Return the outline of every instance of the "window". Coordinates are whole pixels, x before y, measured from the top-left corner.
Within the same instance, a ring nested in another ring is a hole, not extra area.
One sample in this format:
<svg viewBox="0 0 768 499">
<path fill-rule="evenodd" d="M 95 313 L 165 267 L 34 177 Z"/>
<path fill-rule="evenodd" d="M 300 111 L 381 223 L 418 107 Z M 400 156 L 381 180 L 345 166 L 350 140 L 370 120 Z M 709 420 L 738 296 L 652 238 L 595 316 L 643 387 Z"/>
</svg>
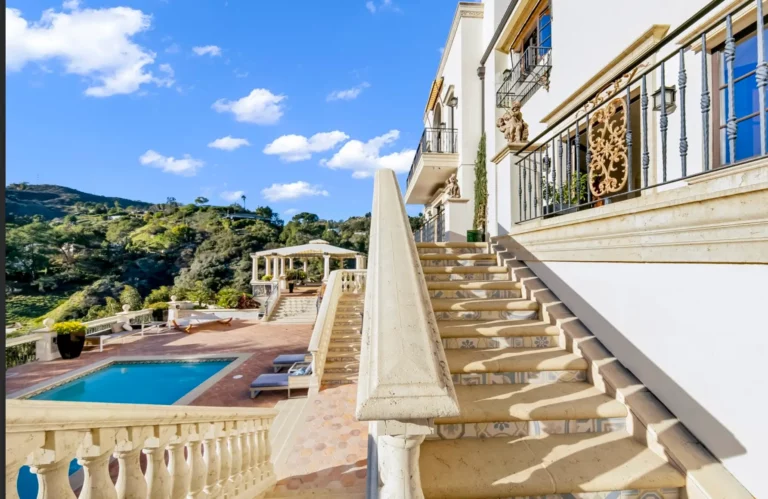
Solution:
<svg viewBox="0 0 768 499">
<path fill-rule="evenodd" d="M 543 59 L 547 57 L 551 48 L 551 16 L 548 4 L 542 4 L 531 17 L 523 29 L 524 36 L 518 50 L 522 61 L 523 72 L 528 73 L 541 63 Z"/>
<path fill-rule="evenodd" d="M 755 74 L 757 65 L 757 42 L 755 25 L 736 35 L 736 51 L 733 67 L 734 112 L 737 126 L 734 161 L 740 161 L 760 154 L 760 115 L 757 83 Z M 728 76 L 723 49 L 724 44 L 713 49 L 712 68 L 713 88 L 717 90 L 713 94 L 713 108 L 718 140 L 714 141 L 716 167 L 731 164 L 731 155 L 730 144 L 726 135 L 726 124 L 730 111 L 727 86 Z M 768 29 L 766 29 L 765 48 L 768 52 Z"/>
</svg>

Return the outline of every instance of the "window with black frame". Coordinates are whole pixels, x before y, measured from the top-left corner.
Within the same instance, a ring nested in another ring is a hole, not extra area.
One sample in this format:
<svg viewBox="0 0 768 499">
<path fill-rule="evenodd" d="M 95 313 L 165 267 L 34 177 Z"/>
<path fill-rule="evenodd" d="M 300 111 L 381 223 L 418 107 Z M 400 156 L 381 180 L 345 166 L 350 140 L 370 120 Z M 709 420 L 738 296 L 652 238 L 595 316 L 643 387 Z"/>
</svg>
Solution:
<svg viewBox="0 0 768 499">
<path fill-rule="evenodd" d="M 760 123 L 759 92 L 756 79 L 757 59 L 757 47 L 756 26 L 752 26 L 736 35 L 735 57 L 733 63 L 733 81 L 734 113 L 736 121 L 736 135 L 733 161 L 739 161 L 760 155 Z M 715 168 L 732 163 L 731 148 L 726 132 L 726 126 L 730 111 L 728 92 L 728 69 L 726 63 L 723 43 L 712 50 L 712 71 L 713 87 L 717 89 L 713 96 L 714 122 L 717 127 L 719 140 L 714 141 Z M 765 29 L 764 50 L 768 51 L 768 34 Z"/>
</svg>

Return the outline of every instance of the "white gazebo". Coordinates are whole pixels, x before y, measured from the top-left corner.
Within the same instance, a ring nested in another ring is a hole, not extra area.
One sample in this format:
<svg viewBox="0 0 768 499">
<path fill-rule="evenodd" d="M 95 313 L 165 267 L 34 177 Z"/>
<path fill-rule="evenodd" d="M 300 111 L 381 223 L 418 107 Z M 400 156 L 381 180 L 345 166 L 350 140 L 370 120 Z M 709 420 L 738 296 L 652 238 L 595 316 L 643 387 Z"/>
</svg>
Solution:
<svg viewBox="0 0 768 499">
<path fill-rule="evenodd" d="M 366 256 L 361 253 L 348 249 L 332 246 L 326 240 L 317 239 L 303 245 L 275 249 L 265 250 L 251 254 L 252 262 L 252 284 L 259 283 L 259 269 L 260 259 L 264 260 L 263 275 L 271 275 L 274 282 L 285 276 L 286 266 L 290 270 L 294 269 L 294 260 L 300 260 L 303 265 L 303 270 L 307 272 L 308 259 L 322 257 L 324 261 L 324 273 L 323 282 L 328 279 L 330 271 L 330 260 L 333 258 L 341 261 L 354 258 L 356 262 L 356 269 L 366 269 Z"/>
</svg>

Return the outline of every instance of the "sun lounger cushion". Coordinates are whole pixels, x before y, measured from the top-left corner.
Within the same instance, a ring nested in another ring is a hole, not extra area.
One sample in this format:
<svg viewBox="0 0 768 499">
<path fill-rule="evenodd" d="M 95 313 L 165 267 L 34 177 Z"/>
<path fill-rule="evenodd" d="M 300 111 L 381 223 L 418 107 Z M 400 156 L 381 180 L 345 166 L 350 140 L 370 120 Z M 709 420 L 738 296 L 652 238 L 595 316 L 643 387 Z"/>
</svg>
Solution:
<svg viewBox="0 0 768 499">
<path fill-rule="evenodd" d="M 251 383 L 250 387 L 254 389 L 276 387 L 287 387 L 289 382 L 288 379 L 288 374 L 283 373 L 273 374 L 269 373 L 260 375 Z"/>
<path fill-rule="evenodd" d="M 278 365 L 276 364 L 287 365 L 292 365 L 298 362 L 304 362 L 305 358 L 305 354 L 282 354 L 277 357 L 273 360 L 273 364 Z"/>
</svg>

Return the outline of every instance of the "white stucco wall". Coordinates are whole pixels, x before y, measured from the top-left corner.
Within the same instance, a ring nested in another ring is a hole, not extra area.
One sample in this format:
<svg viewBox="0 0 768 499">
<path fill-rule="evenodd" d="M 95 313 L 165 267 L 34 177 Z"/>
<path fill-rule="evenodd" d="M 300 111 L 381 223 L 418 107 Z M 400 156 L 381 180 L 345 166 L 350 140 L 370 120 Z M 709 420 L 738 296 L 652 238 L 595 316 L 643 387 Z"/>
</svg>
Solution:
<svg viewBox="0 0 768 499">
<path fill-rule="evenodd" d="M 768 382 L 763 369 L 768 357 L 768 325 L 763 317 L 768 297 L 768 265 L 590 263 L 584 262 L 527 262 L 530 267 L 589 328 L 617 358 L 641 380 L 726 466 L 755 497 L 768 497 L 768 482 L 764 477 L 768 460 L 768 433 L 762 417 L 768 410 Z"/>
</svg>

